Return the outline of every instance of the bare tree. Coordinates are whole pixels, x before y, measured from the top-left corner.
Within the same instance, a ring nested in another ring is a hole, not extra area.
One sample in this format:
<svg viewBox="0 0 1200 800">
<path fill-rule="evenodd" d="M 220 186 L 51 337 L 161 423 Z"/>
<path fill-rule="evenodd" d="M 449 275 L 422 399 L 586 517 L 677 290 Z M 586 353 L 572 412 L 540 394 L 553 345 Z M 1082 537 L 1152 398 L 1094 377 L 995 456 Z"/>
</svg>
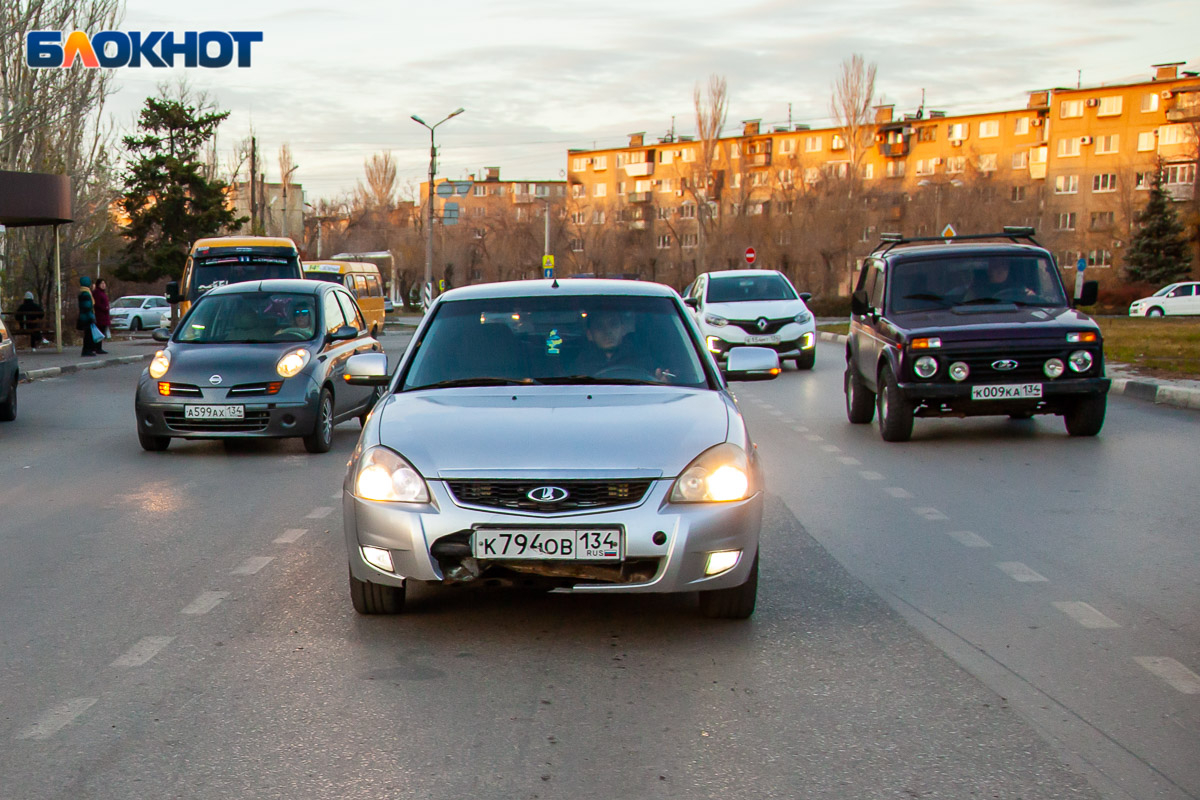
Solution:
<svg viewBox="0 0 1200 800">
<path fill-rule="evenodd" d="M 720 183 L 713 171 L 720 145 L 719 141 L 721 132 L 726 122 L 728 110 L 728 89 L 726 79 L 713 73 L 709 79 L 706 95 L 702 93 L 698 83 L 694 90 L 693 100 L 696 117 L 699 145 L 699 157 L 695 163 L 688 189 L 697 203 L 698 256 L 695 267 L 698 272 L 707 270 L 706 245 L 706 226 L 711 227 L 711 217 L 709 203 L 720 198 Z"/>
<path fill-rule="evenodd" d="M 364 161 L 365 183 L 359 182 L 355 191 L 355 203 L 365 209 L 376 211 L 390 211 L 395 205 L 395 196 L 397 188 L 397 168 L 390 151 L 372 155 Z"/>
<path fill-rule="evenodd" d="M 857 176 L 861 173 L 861 161 L 872 145 L 874 136 L 874 122 L 871 111 L 875 96 L 876 63 L 867 64 L 860 54 L 855 54 L 842 62 L 839 74 L 832 87 L 831 111 L 835 122 L 841 129 L 849 156 L 852 175 Z"/>
</svg>

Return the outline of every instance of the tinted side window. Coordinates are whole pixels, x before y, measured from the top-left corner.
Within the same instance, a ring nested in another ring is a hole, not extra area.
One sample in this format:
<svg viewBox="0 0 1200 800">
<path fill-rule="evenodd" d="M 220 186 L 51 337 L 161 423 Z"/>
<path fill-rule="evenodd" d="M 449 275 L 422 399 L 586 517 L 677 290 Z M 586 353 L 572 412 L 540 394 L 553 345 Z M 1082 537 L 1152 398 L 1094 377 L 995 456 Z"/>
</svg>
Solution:
<svg viewBox="0 0 1200 800">
<path fill-rule="evenodd" d="M 323 311 L 325 322 L 325 329 L 327 333 L 332 333 L 347 323 L 337 299 L 337 292 L 330 292 L 325 295 L 323 302 Z"/>
<path fill-rule="evenodd" d="M 871 270 L 875 274 L 872 287 L 869 293 L 870 305 L 876 309 L 883 309 L 886 281 L 886 275 L 883 262 L 879 261 L 874 261 Z"/>
<path fill-rule="evenodd" d="M 368 295 L 372 297 L 380 297 L 383 295 L 381 283 L 378 276 L 370 275 L 365 277 L 367 287 Z"/>
<path fill-rule="evenodd" d="M 360 332 L 366 329 L 365 322 L 355 302 L 347 295 L 337 291 L 338 300 L 340 301 L 346 319 L 350 321 L 349 324 L 356 328 Z"/>
<path fill-rule="evenodd" d="M 866 292 L 868 299 L 868 303 L 873 293 L 876 277 L 876 273 L 873 267 L 873 262 L 869 261 L 864 264 L 864 266 L 859 278 L 857 289 Z"/>
</svg>

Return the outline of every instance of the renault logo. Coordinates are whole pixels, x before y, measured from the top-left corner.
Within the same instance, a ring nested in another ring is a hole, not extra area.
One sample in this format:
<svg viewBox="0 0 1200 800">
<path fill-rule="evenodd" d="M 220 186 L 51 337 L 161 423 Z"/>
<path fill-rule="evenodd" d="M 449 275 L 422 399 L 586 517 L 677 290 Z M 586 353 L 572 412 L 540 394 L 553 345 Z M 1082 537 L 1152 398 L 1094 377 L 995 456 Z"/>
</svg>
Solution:
<svg viewBox="0 0 1200 800">
<path fill-rule="evenodd" d="M 764 317 L 760 317 L 756 322 L 756 327 L 761 331 L 765 331 L 768 326 L 768 320 Z"/>
<path fill-rule="evenodd" d="M 991 367 L 998 371 L 1010 371 L 1017 368 L 1019 364 L 1016 360 L 1008 359 L 1003 359 L 992 362 Z"/>
<path fill-rule="evenodd" d="M 540 503 L 556 503 L 565 500 L 570 494 L 564 489 L 556 486 L 542 486 L 529 491 L 526 496 L 532 501 Z"/>
<path fill-rule="evenodd" d="M 209 377 L 209 383 L 214 386 L 220 385 L 223 379 L 219 374 L 215 374 Z"/>
</svg>

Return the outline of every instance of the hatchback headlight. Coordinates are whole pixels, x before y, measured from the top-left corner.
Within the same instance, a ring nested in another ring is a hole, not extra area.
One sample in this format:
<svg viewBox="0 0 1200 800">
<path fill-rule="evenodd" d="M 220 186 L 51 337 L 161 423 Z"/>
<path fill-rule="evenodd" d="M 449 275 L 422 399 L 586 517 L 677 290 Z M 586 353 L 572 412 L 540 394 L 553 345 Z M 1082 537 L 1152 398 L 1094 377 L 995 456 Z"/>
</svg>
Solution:
<svg viewBox="0 0 1200 800">
<path fill-rule="evenodd" d="M 166 374 L 170 365 L 171 355 L 170 350 L 160 350 L 154 356 L 149 367 L 149 375 L 156 380 Z"/>
<path fill-rule="evenodd" d="M 936 359 L 930 356 L 921 356 L 914 362 L 914 370 L 919 377 L 927 380 L 936 374 L 938 367 L 938 363 Z"/>
<path fill-rule="evenodd" d="M 288 378 L 292 377 L 299 373 L 308 363 L 311 357 L 309 350 L 305 348 L 299 348 L 288 352 L 281 357 L 277 363 L 276 368 L 277 372 L 281 377 Z"/>
<path fill-rule="evenodd" d="M 728 325 L 728 320 L 725 318 L 715 314 L 704 314 L 704 321 L 708 324 L 717 327 L 723 327 Z"/>
<path fill-rule="evenodd" d="M 749 462 L 745 452 L 738 446 L 728 443 L 724 443 L 711 448 L 692 461 L 675 482 L 670 495 L 670 503 L 728 502 L 746 499 L 751 494 Z"/>
<path fill-rule="evenodd" d="M 794 319 L 795 323 L 805 324 L 809 322 L 813 319 L 812 313 L 806 310 L 797 314 Z"/>
<path fill-rule="evenodd" d="M 1051 358 L 1046 361 L 1043 368 L 1044 374 L 1049 378 L 1054 379 L 1061 376 L 1065 370 L 1065 366 L 1062 360 L 1058 358 Z"/>
<path fill-rule="evenodd" d="M 1074 372 L 1081 373 L 1088 371 L 1093 366 L 1093 356 L 1089 351 L 1083 350 L 1079 350 L 1071 353 L 1068 360 L 1069 366 Z"/>
<path fill-rule="evenodd" d="M 361 498 L 375 501 L 417 503 L 428 503 L 430 498 L 427 484 L 411 464 L 392 450 L 381 446 L 377 446 L 368 450 L 359 460 L 353 483 L 355 495 Z"/>
</svg>

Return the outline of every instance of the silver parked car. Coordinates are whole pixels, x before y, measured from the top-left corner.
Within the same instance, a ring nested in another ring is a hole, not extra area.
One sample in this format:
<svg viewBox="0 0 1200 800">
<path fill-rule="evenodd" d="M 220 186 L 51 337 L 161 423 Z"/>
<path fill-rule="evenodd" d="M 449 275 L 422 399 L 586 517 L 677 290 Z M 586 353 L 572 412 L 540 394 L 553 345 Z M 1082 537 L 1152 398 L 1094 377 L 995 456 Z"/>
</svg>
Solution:
<svg viewBox="0 0 1200 800">
<path fill-rule="evenodd" d="M 355 356 L 347 363 L 346 382 L 389 387 L 365 425 L 344 481 L 343 509 L 353 605 L 361 614 L 402 612 L 408 582 L 465 583 L 514 583 L 575 592 L 699 592 L 702 612 L 711 617 L 746 618 L 753 612 L 756 599 L 763 481 L 752 440 L 736 404 L 678 293 L 659 284 L 605 280 L 503 282 L 453 290 L 437 298 L 391 378 L 382 355 Z M 767 348 L 733 348 L 725 375 L 731 379 L 772 378 L 780 372 L 777 354 Z"/>
<path fill-rule="evenodd" d="M 198 439 L 272 437 L 302 437 L 309 452 L 326 452 L 331 448 L 333 427 L 339 422 L 357 417 L 364 422 L 378 396 L 377 387 L 347 385 L 340 377 L 347 360 L 356 353 L 380 352 L 380 344 L 368 334 L 365 321 L 353 298 L 344 288 L 328 283 L 295 278 L 231 284 L 210 290 L 194 304 L 173 333 L 156 328 L 153 338 L 170 344 L 158 352 L 139 380 L 135 402 L 138 438 L 144 450 L 165 451 L 172 438 Z"/>
<path fill-rule="evenodd" d="M 110 325 L 113 330 L 127 330 L 135 332 L 157 328 L 164 313 L 169 314 L 169 305 L 164 296 L 133 295 L 120 298 L 111 304 L 110 315 Z"/>
</svg>

